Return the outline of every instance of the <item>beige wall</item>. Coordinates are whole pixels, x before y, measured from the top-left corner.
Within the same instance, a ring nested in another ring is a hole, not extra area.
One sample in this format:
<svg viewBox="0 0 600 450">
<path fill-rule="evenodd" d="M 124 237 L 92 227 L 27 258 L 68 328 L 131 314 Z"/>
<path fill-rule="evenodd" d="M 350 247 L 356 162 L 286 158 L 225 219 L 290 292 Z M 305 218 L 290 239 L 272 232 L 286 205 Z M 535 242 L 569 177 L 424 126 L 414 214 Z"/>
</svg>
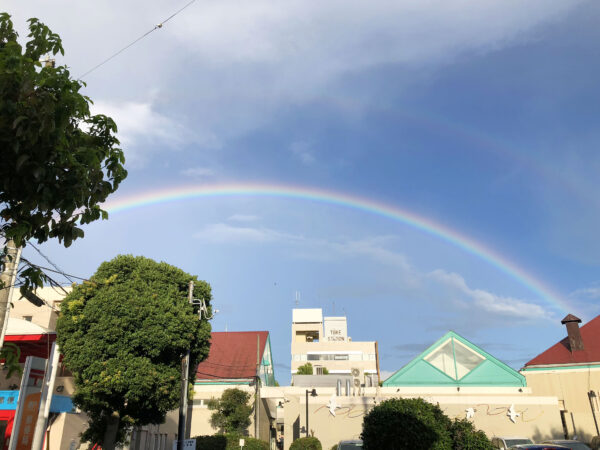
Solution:
<svg viewBox="0 0 600 450">
<path fill-rule="evenodd" d="M 190 436 L 207 435 L 217 434 L 218 430 L 210 425 L 210 418 L 213 412 L 207 408 L 207 402 L 212 398 L 219 398 L 225 389 L 233 388 L 237 388 L 249 393 L 251 396 L 250 401 L 254 406 L 255 398 L 255 389 L 253 386 L 241 385 L 194 385 L 194 397 L 191 403 L 191 416 L 189 429 Z M 260 414 L 259 419 L 259 438 L 269 442 L 270 431 L 271 425 L 275 425 L 274 421 L 270 416 L 266 403 L 261 398 L 259 410 Z M 255 432 L 254 413 L 251 417 L 251 424 L 248 429 L 249 436 L 255 436 Z"/>
<path fill-rule="evenodd" d="M 574 433 L 581 439 L 588 442 L 597 434 L 590 403 L 588 396 L 588 391 L 595 391 L 597 396 L 600 396 L 600 364 L 597 368 L 569 369 L 559 369 L 539 371 L 526 370 L 522 372 L 526 377 L 528 385 L 535 395 L 552 395 L 558 398 L 560 409 L 566 411 L 566 421 L 570 438 Z M 600 411 L 596 408 L 596 416 L 600 427 Z"/>
<path fill-rule="evenodd" d="M 490 438 L 494 436 L 524 436 L 537 440 L 562 437 L 560 417 L 557 398 L 553 397 L 544 397 L 534 396 L 526 389 L 521 392 L 516 388 L 490 389 L 474 388 L 463 388 L 459 393 L 453 388 L 440 388 L 425 390 L 401 388 L 401 392 L 397 392 L 397 388 L 364 388 L 361 396 L 341 397 L 331 398 L 336 389 L 326 388 L 316 388 L 318 397 L 309 397 L 309 431 L 320 440 L 325 450 L 343 439 L 356 439 L 360 437 L 363 418 L 374 405 L 388 398 L 401 397 L 421 397 L 433 403 L 438 403 L 449 417 L 465 418 L 467 408 L 475 408 L 475 414 L 472 420 L 477 428 L 483 429 Z M 306 396 L 304 388 L 286 387 L 282 388 L 262 388 L 261 395 L 265 398 L 284 398 L 284 426 L 285 448 L 288 449 L 294 438 L 306 436 L 301 430 L 306 424 Z M 519 415 L 513 424 L 507 414 L 511 404 Z M 331 414 L 329 407 L 332 399 L 339 408 L 335 408 L 335 416 Z"/>
<path fill-rule="evenodd" d="M 31 322 L 54 331 L 56 326 L 57 312 L 60 304 L 66 295 L 62 289 L 50 287 L 43 287 L 34 291 L 36 295 L 46 301 L 49 304 L 38 307 L 27 300 L 19 296 L 19 291 L 15 289 L 13 298 L 19 298 L 13 301 L 13 307 L 10 311 L 10 317 L 25 319 L 31 317 Z M 72 290 L 71 286 L 67 286 L 62 288 L 68 292 Z"/>
</svg>

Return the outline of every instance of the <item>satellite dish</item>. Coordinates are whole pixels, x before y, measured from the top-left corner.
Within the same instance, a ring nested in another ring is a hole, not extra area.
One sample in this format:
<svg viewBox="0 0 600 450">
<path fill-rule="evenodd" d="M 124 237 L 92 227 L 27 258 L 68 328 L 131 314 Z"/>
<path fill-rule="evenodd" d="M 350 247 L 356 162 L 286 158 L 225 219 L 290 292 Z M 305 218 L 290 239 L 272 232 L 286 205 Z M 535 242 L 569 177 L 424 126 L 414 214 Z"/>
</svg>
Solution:
<svg viewBox="0 0 600 450">
<path fill-rule="evenodd" d="M 361 384 L 359 379 L 357 378 L 355 378 L 354 381 L 354 386 L 356 387 L 360 387 Z"/>
<path fill-rule="evenodd" d="M 357 368 L 352 368 L 351 373 L 354 378 L 355 376 L 355 378 L 360 376 L 360 370 Z"/>
</svg>

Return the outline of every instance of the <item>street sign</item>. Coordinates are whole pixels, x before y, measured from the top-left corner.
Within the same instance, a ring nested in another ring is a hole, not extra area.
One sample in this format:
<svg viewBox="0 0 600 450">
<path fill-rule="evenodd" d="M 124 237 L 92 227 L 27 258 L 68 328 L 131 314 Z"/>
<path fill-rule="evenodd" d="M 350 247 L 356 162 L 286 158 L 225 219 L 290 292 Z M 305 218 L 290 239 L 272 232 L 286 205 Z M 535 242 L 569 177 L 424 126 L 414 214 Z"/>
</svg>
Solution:
<svg viewBox="0 0 600 450">
<path fill-rule="evenodd" d="M 239 441 L 239 445 L 242 449 L 243 448 L 245 444 L 245 441 L 242 437 Z"/>
<path fill-rule="evenodd" d="M 194 439 L 188 439 L 183 441 L 183 450 L 196 450 L 196 440 Z M 178 441 L 174 439 L 173 444 L 173 450 L 177 450 L 177 445 Z"/>
</svg>

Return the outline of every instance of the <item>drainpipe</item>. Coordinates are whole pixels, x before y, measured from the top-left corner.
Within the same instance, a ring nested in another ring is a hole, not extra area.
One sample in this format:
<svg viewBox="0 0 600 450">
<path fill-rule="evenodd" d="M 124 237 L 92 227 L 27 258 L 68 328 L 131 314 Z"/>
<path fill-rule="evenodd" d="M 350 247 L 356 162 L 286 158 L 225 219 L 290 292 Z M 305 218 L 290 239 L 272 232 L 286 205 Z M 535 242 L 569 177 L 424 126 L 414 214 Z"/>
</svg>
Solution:
<svg viewBox="0 0 600 450">
<path fill-rule="evenodd" d="M 595 392 L 590 390 L 588 393 L 588 396 L 592 413 L 596 430 L 598 436 L 599 434 L 600 436 L 600 431 L 597 419 L 594 402 L 597 398 L 596 394 Z"/>
</svg>

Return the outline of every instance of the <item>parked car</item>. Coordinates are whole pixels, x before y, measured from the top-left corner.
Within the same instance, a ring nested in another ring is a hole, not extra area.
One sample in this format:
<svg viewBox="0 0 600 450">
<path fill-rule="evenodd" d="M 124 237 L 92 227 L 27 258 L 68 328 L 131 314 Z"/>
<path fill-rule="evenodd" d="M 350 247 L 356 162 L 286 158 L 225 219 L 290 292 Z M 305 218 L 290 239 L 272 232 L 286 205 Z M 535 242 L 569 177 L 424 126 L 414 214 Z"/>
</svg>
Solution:
<svg viewBox="0 0 600 450">
<path fill-rule="evenodd" d="M 529 444 L 533 444 L 533 441 L 530 439 L 522 437 L 494 437 L 491 442 L 494 449 L 508 450 L 508 449 L 517 445 Z"/>
<path fill-rule="evenodd" d="M 524 449 L 547 450 L 555 450 L 568 449 L 568 447 L 564 447 L 559 445 L 553 444 L 524 444 L 520 445 L 517 445 L 509 448 L 515 450 Z"/>
<path fill-rule="evenodd" d="M 572 450 L 590 450 L 590 447 L 583 443 L 579 441 L 575 440 L 566 440 L 548 440 L 543 442 L 542 444 L 554 444 L 562 446 L 568 448 Z"/>
<path fill-rule="evenodd" d="M 338 445 L 337 449 L 340 450 L 356 450 L 363 447 L 363 441 L 361 440 L 343 440 L 338 443 Z"/>
</svg>

